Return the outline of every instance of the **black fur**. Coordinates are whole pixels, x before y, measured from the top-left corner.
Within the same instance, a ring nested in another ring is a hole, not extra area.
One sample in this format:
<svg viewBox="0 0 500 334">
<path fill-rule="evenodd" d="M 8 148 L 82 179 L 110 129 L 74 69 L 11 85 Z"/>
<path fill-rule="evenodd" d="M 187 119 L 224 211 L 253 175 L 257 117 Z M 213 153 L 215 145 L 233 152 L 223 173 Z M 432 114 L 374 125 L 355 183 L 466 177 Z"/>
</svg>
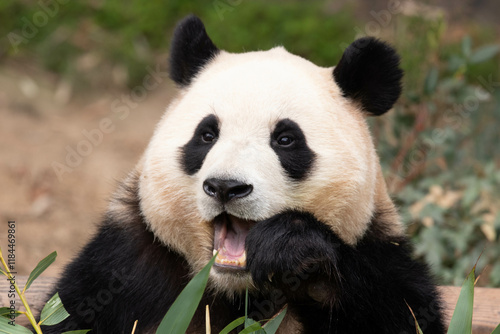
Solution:
<svg viewBox="0 0 500 334">
<path fill-rule="evenodd" d="M 94 237 L 66 269 L 51 296 L 57 291 L 70 317 L 58 325 L 42 327 L 44 334 L 59 334 L 65 331 L 80 329 L 92 329 L 91 334 L 131 334 L 134 320 L 139 320 L 136 333 L 142 333 L 156 328 L 177 296 L 190 279 L 189 269 L 186 260 L 179 254 L 160 244 L 147 229 L 139 210 L 136 186 L 128 189 L 129 195 L 119 200 L 132 210 L 125 220 L 119 221 L 112 215 L 107 216 Z M 213 331 L 217 333 L 233 320 L 244 315 L 244 299 L 237 296 L 231 299 L 206 293 L 202 300 L 188 331 L 199 333 L 205 333 L 205 305 L 210 305 L 210 310 L 213 315 L 211 321 Z M 262 320 L 264 315 L 270 316 L 279 310 L 273 307 L 281 307 L 282 303 L 276 300 L 252 295 L 249 312 L 257 316 L 257 320 Z M 260 308 L 270 302 L 274 306 L 263 313 Z"/>
<path fill-rule="evenodd" d="M 177 26 L 175 30 L 171 46 L 170 63 L 170 76 L 172 80 L 182 87 L 188 86 L 201 69 L 220 52 L 208 36 L 205 29 L 204 25 L 200 19 L 194 15 L 190 15 L 182 20 Z"/>
<path fill-rule="evenodd" d="M 193 136 L 189 142 L 181 148 L 181 164 L 185 172 L 189 175 L 195 174 L 201 167 L 206 156 L 215 143 L 219 135 L 219 121 L 215 115 L 208 115 L 198 125 L 194 132 Z M 214 136 L 214 140 L 211 142 L 205 142 L 203 139 L 203 135 L 208 132 Z"/>
<path fill-rule="evenodd" d="M 306 139 L 299 125 L 290 119 L 283 119 L 278 122 L 271 136 L 271 146 L 279 158 L 281 165 L 290 177 L 295 180 L 300 180 L 304 178 L 311 169 L 314 163 L 315 153 L 307 146 Z M 290 145 L 279 145 L 279 139 L 283 137 L 287 137 L 292 141 Z"/>
<path fill-rule="evenodd" d="M 77 259 L 66 268 L 64 276 L 55 287 L 58 292 L 66 309 L 71 316 L 59 325 L 42 327 L 45 334 L 59 334 L 65 331 L 80 329 L 92 329 L 91 334 L 131 334 L 134 320 L 139 320 L 136 333 L 142 333 L 157 327 L 173 302 L 190 278 L 186 262 L 183 257 L 154 241 L 151 233 L 147 231 L 144 224 L 140 224 L 132 231 L 115 226 L 118 222 L 107 221 L 103 225 L 96 236 L 83 250 Z M 201 333 L 204 322 L 204 307 L 208 304 L 212 313 L 218 316 L 211 321 L 217 333 L 228 323 L 242 315 L 243 301 L 239 299 L 229 301 L 220 297 L 208 295 L 203 298 L 192 322 L 191 329 Z"/>
<path fill-rule="evenodd" d="M 414 324 L 405 302 L 411 306 L 426 334 L 444 333 L 440 310 L 440 303 L 426 267 L 411 259 L 411 248 L 405 238 L 395 238 L 391 241 L 382 241 L 370 230 L 355 248 L 345 244 L 325 225 L 309 214 L 290 211 L 257 223 L 251 230 L 246 240 L 248 268 L 260 290 L 250 294 L 249 315 L 256 320 L 268 319 L 285 304 L 289 305 L 288 312 L 300 320 L 306 333 L 414 333 Z M 190 278 L 187 262 L 181 255 L 160 244 L 148 230 L 141 215 L 136 184 L 128 189 L 129 194 L 119 199 L 130 211 L 121 218 L 109 213 L 95 237 L 68 267 L 51 295 L 57 291 L 71 316 L 60 324 L 44 328 L 44 333 L 53 334 L 75 329 L 92 329 L 92 334 L 130 333 L 134 321 L 139 319 L 137 333 L 155 329 L 170 306 Z M 212 317 L 212 330 L 217 333 L 230 322 L 244 314 L 244 299 L 239 296 L 229 299 L 222 295 L 213 295 L 207 292 L 203 298 L 188 332 L 204 333 L 204 305 L 210 305 Z"/>
<path fill-rule="evenodd" d="M 92 333 L 131 333 L 134 320 L 138 319 L 138 333 L 144 331 L 160 321 L 177 295 L 185 285 L 188 268 L 184 259 L 178 254 L 162 246 L 146 228 L 139 210 L 137 197 L 133 195 L 132 199 L 124 198 L 128 206 L 135 205 L 135 214 L 126 218 L 129 221 L 118 221 L 111 215 L 107 216 L 96 234 L 79 255 L 66 269 L 54 292 L 58 291 L 64 305 L 71 316 L 61 324 L 44 328 L 44 334 L 61 333 L 68 330 L 93 328 Z"/>
<path fill-rule="evenodd" d="M 350 246 L 344 243 L 325 225 L 317 220 L 311 214 L 290 211 L 276 216 L 256 224 L 246 239 L 247 255 L 247 265 L 255 282 L 262 290 L 277 289 L 287 298 L 290 310 L 300 318 L 306 333 L 415 333 L 414 321 L 406 302 L 412 308 L 425 334 L 444 333 L 441 314 L 441 307 L 437 292 L 431 280 L 426 266 L 415 261 L 411 257 L 412 248 L 406 238 L 400 237 L 390 241 L 381 241 L 370 232 L 355 246 Z"/>
<path fill-rule="evenodd" d="M 401 80 L 404 72 L 399 68 L 400 59 L 395 50 L 386 44 L 372 37 L 364 37 L 353 42 L 345 51 L 341 59 L 333 71 L 333 75 L 336 82 L 342 90 L 344 96 L 352 99 L 358 102 L 366 112 L 377 116 L 383 114 L 389 110 L 400 96 L 401 92 Z"/>
</svg>

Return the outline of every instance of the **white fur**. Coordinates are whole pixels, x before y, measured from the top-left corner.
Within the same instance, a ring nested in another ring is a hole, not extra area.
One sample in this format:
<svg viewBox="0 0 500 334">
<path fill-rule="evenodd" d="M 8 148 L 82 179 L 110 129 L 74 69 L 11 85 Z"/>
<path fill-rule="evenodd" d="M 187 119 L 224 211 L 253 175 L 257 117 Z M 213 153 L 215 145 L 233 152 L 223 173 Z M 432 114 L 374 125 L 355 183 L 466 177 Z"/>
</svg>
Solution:
<svg viewBox="0 0 500 334">
<path fill-rule="evenodd" d="M 145 154 L 141 170 L 140 189 L 141 207 L 151 229 L 160 240 L 186 256 L 194 271 L 198 271 L 212 255 L 213 228 L 209 222 L 222 211 L 220 205 L 204 193 L 202 186 L 204 179 L 215 177 L 236 179 L 253 185 L 253 191 L 249 196 L 229 204 L 226 209 L 230 214 L 252 220 L 263 220 L 288 208 L 308 211 L 327 224 L 347 243 L 355 244 L 366 230 L 374 209 L 378 162 L 370 135 L 362 113 L 351 103 L 343 97 L 332 76 L 332 68 L 321 68 L 279 47 L 268 51 L 237 54 L 221 52 L 180 95 L 170 106 L 158 126 Z M 292 182 L 287 176 L 270 144 L 270 136 L 277 122 L 287 117 L 300 125 L 308 145 L 317 155 L 311 174 L 301 182 Z M 214 113 L 220 121 L 221 129 L 219 139 L 208 154 L 201 169 L 192 176 L 186 175 L 181 166 L 179 149 L 190 140 L 197 125 L 204 117 Z M 216 285 L 225 285 L 228 290 L 241 290 L 250 280 L 245 275 L 234 278 L 229 275 L 213 273 L 212 279 Z"/>
</svg>

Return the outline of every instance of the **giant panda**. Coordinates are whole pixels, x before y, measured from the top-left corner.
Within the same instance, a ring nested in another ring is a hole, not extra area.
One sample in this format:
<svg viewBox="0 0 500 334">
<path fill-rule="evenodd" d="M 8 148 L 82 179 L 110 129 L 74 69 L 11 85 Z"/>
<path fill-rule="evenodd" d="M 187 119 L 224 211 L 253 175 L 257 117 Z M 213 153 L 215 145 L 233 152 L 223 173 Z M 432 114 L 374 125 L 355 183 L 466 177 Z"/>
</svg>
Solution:
<svg viewBox="0 0 500 334">
<path fill-rule="evenodd" d="M 139 163 L 119 186 L 94 237 L 67 268 L 55 288 L 71 316 L 58 325 L 45 328 L 44 333 L 60 333 L 67 330 L 91 328 L 94 334 L 131 333 L 134 321 L 138 320 L 137 333 L 153 333 L 175 299 L 193 276 L 218 252 L 205 294 L 187 332 L 205 333 L 205 305 L 210 307 L 212 332 L 216 333 L 245 312 L 245 290 L 249 292 L 248 315 L 258 321 L 271 318 L 287 304 L 287 313 L 278 333 L 415 333 L 416 328 L 410 307 L 425 334 L 443 333 L 442 306 L 427 266 L 412 259 L 412 248 L 387 190 L 366 118 L 385 114 L 400 96 L 402 72 L 396 52 L 385 43 L 370 37 L 358 39 L 348 46 L 336 67 L 320 67 L 279 47 L 270 50 L 234 54 L 218 49 L 208 36 L 201 19 L 190 15 L 179 23 L 174 33 L 170 58 L 170 76 L 180 89 L 179 96 L 169 105 Z"/>
</svg>

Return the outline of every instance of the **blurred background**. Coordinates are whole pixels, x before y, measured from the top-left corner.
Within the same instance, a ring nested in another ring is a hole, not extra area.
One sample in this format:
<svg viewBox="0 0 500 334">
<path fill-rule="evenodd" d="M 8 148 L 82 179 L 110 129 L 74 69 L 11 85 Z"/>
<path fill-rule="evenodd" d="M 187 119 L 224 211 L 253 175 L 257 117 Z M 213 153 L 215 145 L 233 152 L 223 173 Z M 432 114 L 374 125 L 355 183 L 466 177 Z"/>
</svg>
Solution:
<svg viewBox="0 0 500 334">
<path fill-rule="evenodd" d="M 417 256 L 429 262 L 440 283 L 459 285 L 479 258 L 478 270 L 482 272 L 478 285 L 500 287 L 500 23 L 500 5 L 497 0 L 423 1 L 397 0 L 360 1 L 234 0 L 195 1 L 167 0 L 98 0 L 80 1 L 58 0 L 5 0 L 0 3 L 0 247 L 7 248 L 7 220 L 16 220 L 16 269 L 19 274 L 29 274 L 39 260 L 55 250 L 60 254 L 46 275 L 55 277 L 91 236 L 106 208 L 107 201 L 117 183 L 136 163 L 151 136 L 154 127 L 176 90 L 166 75 L 169 44 L 175 23 L 191 12 L 202 18 L 212 39 L 220 48 L 233 52 L 266 49 L 279 45 L 322 66 L 335 66 L 346 47 L 356 38 L 369 35 L 388 41 L 399 50 L 405 75 L 403 95 L 392 112 L 370 122 L 390 190 L 401 211 L 402 218 L 416 244 Z"/>
</svg>

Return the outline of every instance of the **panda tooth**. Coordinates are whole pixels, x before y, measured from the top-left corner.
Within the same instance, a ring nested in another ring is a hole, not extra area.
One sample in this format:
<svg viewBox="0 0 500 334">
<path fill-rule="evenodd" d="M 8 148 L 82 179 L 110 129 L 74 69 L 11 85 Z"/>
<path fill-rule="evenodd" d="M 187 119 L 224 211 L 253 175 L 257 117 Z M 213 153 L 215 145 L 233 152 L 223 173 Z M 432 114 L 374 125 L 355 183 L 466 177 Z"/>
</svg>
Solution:
<svg viewBox="0 0 500 334">
<path fill-rule="evenodd" d="M 223 264 L 223 260 L 225 260 L 221 257 L 220 253 L 218 253 L 215 260 L 216 263 Z"/>
<path fill-rule="evenodd" d="M 239 258 L 235 259 L 229 259 L 221 255 L 221 251 L 217 252 L 218 251 L 214 250 L 213 254 L 217 254 L 215 261 L 215 262 L 219 264 L 226 265 L 234 266 L 244 268 L 246 267 L 246 252 L 243 253 Z"/>
<path fill-rule="evenodd" d="M 217 250 L 215 249 L 213 249 L 213 255 L 214 257 L 217 253 Z"/>
<path fill-rule="evenodd" d="M 244 267 L 246 267 L 246 252 L 243 252 L 243 253 L 238 260 L 239 266 Z"/>
</svg>

